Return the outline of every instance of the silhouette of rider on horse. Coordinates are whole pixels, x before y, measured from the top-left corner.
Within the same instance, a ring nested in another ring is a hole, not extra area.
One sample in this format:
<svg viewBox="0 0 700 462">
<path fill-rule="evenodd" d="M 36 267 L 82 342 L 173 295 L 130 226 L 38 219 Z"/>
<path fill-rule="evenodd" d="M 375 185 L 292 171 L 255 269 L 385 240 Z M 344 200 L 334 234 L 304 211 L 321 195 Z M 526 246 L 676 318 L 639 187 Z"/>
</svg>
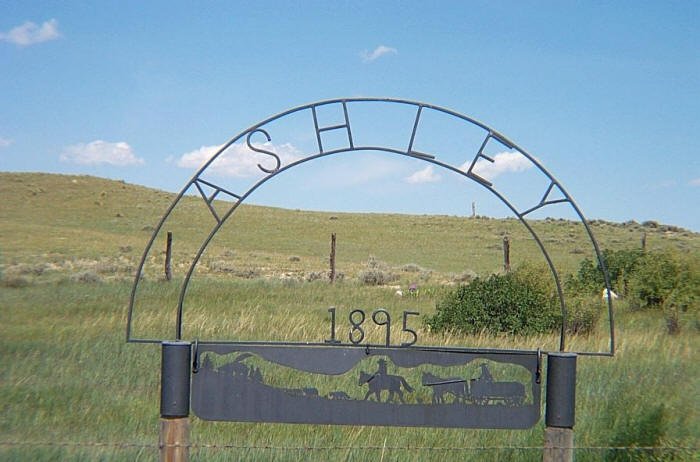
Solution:
<svg viewBox="0 0 700 462">
<path fill-rule="evenodd" d="M 386 402 L 394 401 L 397 396 L 401 403 L 405 403 L 402 388 L 411 393 L 413 390 L 403 377 L 396 375 L 389 375 L 387 369 L 387 362 L 383 359 L 379 359 L 378 364 L 378 368 L 375 373 L 370 375 L 363 371 L 360 372 L 359 385 L 368 384 L 368 390 L 364 398 L 365 401 L 373 394 L 377 402 L 381 402 L 381 391 L 386 390 L 390 393 Z"/>
</svg>

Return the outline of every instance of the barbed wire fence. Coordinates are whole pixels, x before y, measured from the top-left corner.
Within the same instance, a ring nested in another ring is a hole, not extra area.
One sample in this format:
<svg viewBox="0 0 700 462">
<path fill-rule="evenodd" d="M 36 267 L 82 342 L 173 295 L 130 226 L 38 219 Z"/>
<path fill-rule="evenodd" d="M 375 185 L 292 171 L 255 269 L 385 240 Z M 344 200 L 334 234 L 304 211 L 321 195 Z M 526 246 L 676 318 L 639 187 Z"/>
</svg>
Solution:
<svg viewBox="0 0 700 462">
<path fill-rule="evenodd" d="M 524 451 L 540 452 L 544 450 L 543 446 L 461 446 L 457 447 L 437 446 L 393 446 L 381 445 L 359 446 L 345 445 L 309 446 L 255 445 L 194 443 L 185 445 L 168 445 L 168 447 L 186 447 L 191 450 L 206 450 L 229 451 L 247 450 L 270 451 L 296 451 L 300 452 L 365 450 L 370 451 L 410 451 L 433 452 L 457 452 Z M 87 448 L 121 450 L 135 449 L 152 450 L 159 450 L 165 446 L 156 443 L 146 442 L 87 442 L 53 441 L 34 442 L 20 441 L 0 441 L 0 448 L 64 448 L 83 449 Z M 576 452 L 615 452 L 668 454 L 681 455 L 700 456 L 700 447 L 688 446 L 575 446 L 571 448 Z"/>
</svg>

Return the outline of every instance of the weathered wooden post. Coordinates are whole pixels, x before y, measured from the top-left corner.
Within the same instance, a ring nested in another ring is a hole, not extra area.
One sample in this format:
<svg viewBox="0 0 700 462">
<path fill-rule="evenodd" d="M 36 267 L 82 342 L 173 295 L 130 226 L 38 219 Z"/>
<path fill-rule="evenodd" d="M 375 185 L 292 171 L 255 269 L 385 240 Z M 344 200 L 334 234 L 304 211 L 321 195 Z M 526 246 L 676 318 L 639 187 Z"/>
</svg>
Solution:
<svg viewBox="0 0 700 462">
<path fill-rule="evenodd" d="M 645 252 L 646 250 L 646 241 L 647 237 L 646 232 L 644 232 L 642 233 L 641 242 L 641 248 L 642 252 Z"/>
<path fill-rule="evenodd" d="M 573 462 L 574 444 L 575 402 L 576 374 L 576 363 L 577 355 L 573 353 L 548 353 L 547 364 L 546 399 L 545 422 L 545 444 L 543 456 L 543 462 Z"/>
<path fill-rule="evenodd" d="M 159 446 L 161 462 L 186 462 L 189 458 L 189 421 L 190 399 L 191 347 L 190 342 L 162 342 L 162 348 L 160 426 Z"/>
<path fill-rule="evenodd" d="M 335 259 L 336 255 L 336 234 L 332 232 L 331 237 L 331 241 L 330 264 L 330 281 L 332 284 L 335 280 L 336 272 L 336 263 Z"/>
<path fill-rule="evenodd" d="M 504 236 L 503 241 L 503 245 L 504 265 L 504 269 L 505 273 L 510 272 L 511 267 L 510 266 L 510 244 L 508 236 Z"/>
<path fill-rule="evenodd" d="M 167 234 L 166 245 L 165 268 L 164 267 L 165 273 L 165 277 L 168 282 L 172 279 L 172 268 L 171 264 L 172 248 L 172 232 L 168 230 Z"/>
</svg>

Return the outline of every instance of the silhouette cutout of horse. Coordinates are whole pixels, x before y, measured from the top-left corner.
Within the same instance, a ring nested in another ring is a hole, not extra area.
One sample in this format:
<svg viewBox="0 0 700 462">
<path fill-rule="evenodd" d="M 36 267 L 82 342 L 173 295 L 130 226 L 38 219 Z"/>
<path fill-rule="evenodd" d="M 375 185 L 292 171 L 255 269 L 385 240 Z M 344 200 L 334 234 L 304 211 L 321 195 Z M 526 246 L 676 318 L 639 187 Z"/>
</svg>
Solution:
<svg viewBox="0 0 700 462">
<path fill-rule="evenodd" d="M 468 398 L 468 394 L 466 380 L 459 377 L 443 378 L 434 375 L 428 372 L 424 372 L 422 375 L 422 384 L 425 386 L 430 386 L 432 389 L 432 404 L 441 404 L 445 402 L 445 396 L 449 394 L 453 395 L 453 402 L 465 402 Z"/>
<path fill-rule="evenodd" d="M 388 390 L 389 394 L 386 402 L 392 402 L 397 395 L 401 403 L 405 403 L 403 395 L 402 388 L 408 392 L 413 392 L 412 388 L 403 377 L 395 375 L 383 374 L 370 374 L 361 370 L 358 385 L 368 384 L 369 388 L 364 398 L 366 401 L 373 393 L 377 401 L 381 403 L 381 391 Z"/>
</svg>

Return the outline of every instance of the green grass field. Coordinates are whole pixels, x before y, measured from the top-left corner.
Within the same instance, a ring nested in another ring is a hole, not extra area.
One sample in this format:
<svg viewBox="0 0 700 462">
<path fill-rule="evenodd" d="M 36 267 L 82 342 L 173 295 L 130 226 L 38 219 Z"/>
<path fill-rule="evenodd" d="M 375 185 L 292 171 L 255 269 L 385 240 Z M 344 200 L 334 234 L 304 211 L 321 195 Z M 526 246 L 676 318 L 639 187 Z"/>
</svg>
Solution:
<svg viewBox="0 0 700 462">
<path fill-rule="evenodd" d="M 153 227 L 174 195 L 98 178 L 39 174 L 0 174 L 0 349 L 4 367 L 0 378 L 0 460 L 157 460 L 160 354 L 158 346 L 125 343 L 126 310 L 134 272 Z M 327 336 L 327 308 L 385 307 L 393 314 L 410 309 L 429 315 L 443 292 L 466 275 L 485 275 L 502 270 L 502 236 L 508 235 L 512 244 L 511 258 L 514 265 L 543 259 L 517 220 L 437 216 L 325 213 L 244 206 L 206 252 L 189 292 L 184 337 L 281 340 L 321 340 Z M 700 332 L 694 320 L 683 320 L 679 335 L 668 335 L 662 313 L 629 311 L 624 301 L 616 305 L 618 348 L 615 358 L 580 357 L 578 363 L 576 446 L 576 460 L 697 460 L 698 451 L 673 449 L 700 447 L 700 368 L 698 358 Z M 543 422 L 526 431 L 430 429 L 204 422 L 192 416 L 192 460 L 541 460 Z M 162 281 L 162 251 L 147 262 L 144 297 L 150 303 L 172 308 L 172 285 L 183 275 L 188 257 L 201 235 L 198 225 L 212 218 L 200 198 L 187 198 L 188 215 L 173 218 L 175 282 Z M 649 249 L 672 249 L 700 259 L 700 235 L 670 226 L 595 222 L 592 227 L 603 248 L 626 249 L 637 247 L 644 231 Z M 560 220 L 543 220 L 534 224 L 543 233 L 561 273 L 571 273 L 590 252 L 579 224 Z M 436 335 L 418 323 L 420 343 L 502 347 L 551 348 L 557 336 L 511 338 L 486 336 Z M 136 334 L 173 336 L 171 310 L 136 313 Z M 358 281 L 372 255 L 383 271 L 399 277 L 388 286 L 365 286 Z M 318 278 L 327 273 L 330 233 L 338 234 L 338 268 L 344 278 L 333 286 Z M 571 338 L 572 349 L 603 350 L 608 346 L 604 322 L 592 336 Z M 395 286 L 405 287 L 416 282 L 420 291 L 417 297 L 395 297 Z M 666 447 L 658 452 L 608 450 L 612 447 Z M 381 338 L 377 328 L 368 335 Z"/>
</svg>

